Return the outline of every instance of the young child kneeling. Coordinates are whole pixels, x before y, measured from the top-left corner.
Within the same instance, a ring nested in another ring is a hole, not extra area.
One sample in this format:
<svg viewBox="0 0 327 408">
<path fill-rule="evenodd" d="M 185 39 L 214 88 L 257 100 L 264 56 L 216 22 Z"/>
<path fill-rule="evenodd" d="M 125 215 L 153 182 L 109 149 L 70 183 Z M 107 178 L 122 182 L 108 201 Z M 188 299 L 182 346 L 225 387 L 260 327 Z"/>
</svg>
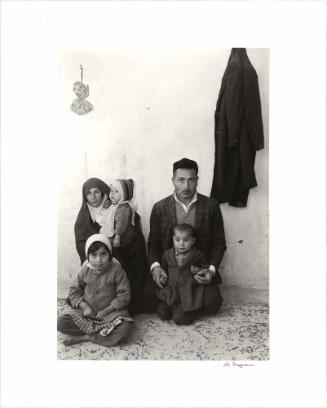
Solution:
<svg viewBox="0 0 327 408">
<path fill-rule="evenodd" d="M 164 288 L 156 290 L 159 301 L 157 308 L 157 313 L 162 320 L 168 320 L 172 318 L 175 323 L 181 325 L 191 324 L 199 316 L 204 300 L 204 286 L 197 283 L 193 276 L 197 272 L 202 269 L 209 268 L 203 252 L 194 247 L 195 241 L 195 232 L 193 227 L 188 224 L 178 224 L 174 229 L 174 235 L 173 237 L 174 247 L 169 249 L 164 252 L 162 260 L 162 267 L 167 273 L 168 279 L 162 277 L 161 282 Z"/>
<path fill-rule="evenodd" d="M 70 288 L 67 302 L 70 306 L 57 320 L 57 330 L 70 336 L 63 341 L 66 346 L 86 341 L 90 341 L 105 346 L 114 346 L 127 338 L 131 330 L 131 319 L 127 309 L 130 299 L 130 286 L 125 273 L 121 266 L 112 256 L 112 249 L 109 239 L 101 234 L 94 234 L 87 239 L 85 247 L 86 259 L 82 266 L 74 283 Z"/>
</svg>

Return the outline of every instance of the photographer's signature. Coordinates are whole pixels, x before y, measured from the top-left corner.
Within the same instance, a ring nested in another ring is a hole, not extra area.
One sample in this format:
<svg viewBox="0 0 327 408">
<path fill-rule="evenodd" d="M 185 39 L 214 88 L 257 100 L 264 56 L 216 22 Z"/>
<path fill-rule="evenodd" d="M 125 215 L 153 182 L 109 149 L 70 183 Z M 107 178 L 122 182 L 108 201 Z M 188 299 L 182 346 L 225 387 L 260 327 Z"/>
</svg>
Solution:
<svg viewBox="0 0 327 408">
<path fill-rule="evenodd" d="M 238 363 L 234 361 L 230 362 L 225 362 L 223 365 L 223 367 L 237 367 L 241 368 L 251 366 L 255 366 L 255 364 L 247 363 Z"/>
</svg>

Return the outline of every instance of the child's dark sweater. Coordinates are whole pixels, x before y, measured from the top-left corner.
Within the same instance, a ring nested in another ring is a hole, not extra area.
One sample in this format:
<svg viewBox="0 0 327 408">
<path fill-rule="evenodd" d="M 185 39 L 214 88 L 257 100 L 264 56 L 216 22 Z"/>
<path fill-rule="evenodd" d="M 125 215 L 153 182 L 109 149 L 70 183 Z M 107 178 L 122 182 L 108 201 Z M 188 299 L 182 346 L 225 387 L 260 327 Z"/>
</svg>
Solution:
<svg viewBox="0 0 327 408">
<path fill-rule="evenodd" d="M 162 260 L 162 266 L 168 275 L 168 284 L 162 289 L 158 289 L 157 295 L 159 299 L 164 301 L 171 307 L 177 306 L 181 301 L 184 312 L 199 309 L 203 306 L 204 290 L 204 285 L 199 285 L 195 280 L 191 272 L 191 266 L 195 266 L 203 268 L 207 268 L 208 266 L 203 252 L 193 247 L 186 258 L 183 263 L 179 266 L 176 259 L 176 253 L 174 248 L 170 248 L 164 252 Z"/>
</svg>

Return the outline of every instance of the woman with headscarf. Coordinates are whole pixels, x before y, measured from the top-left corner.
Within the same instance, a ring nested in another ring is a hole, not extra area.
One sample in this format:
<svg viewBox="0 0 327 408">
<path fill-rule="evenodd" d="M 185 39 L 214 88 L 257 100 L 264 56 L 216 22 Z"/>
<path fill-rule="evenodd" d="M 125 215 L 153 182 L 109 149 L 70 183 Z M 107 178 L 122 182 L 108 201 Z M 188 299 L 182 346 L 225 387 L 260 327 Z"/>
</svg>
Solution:
<svg viewBox="0 0 327 408">
<path fill-rule="evenodd" d="M 132 180 L 117 180 L 113 182 L 112 189 L 116 191 L 117 186 L 120 192 L 120 198 L 116 201 L 110 187 L 102 181 L 96 178 L 93 178 L 86 181 L 83 186 L 82 192 L 83 202 L 75 224 L 75 237 L 76 247 L 81 259 L 82 264 L 85 260 L 85 243 L 88 237 L 94 234 L 99 233 L 104 234 L 111 242 L 113 246 L 113 255 L 121 264 L 128 277 L 131 287 L 131 301 L 129 307 L 130 314 L 134 315 L 143 311 L 147 311 L 147 300 L 143 300 L 143 288 L 145 280 L 148 274 L 148 270 L 145 241 L 141 227 L 140 218 L 130 200 L 133 195 L 133 190 L 134 184 Z"/>
<path fill-rule="evenodd" d="M 86 257 L 85 252 L 85 245 L 86 241 L 91 235 L 99 233 L 102 227 L 103 220 L 107 217 L 104 217 L 110 203 L 109 199 L 110 189 L 108 185 L 98 178 L 91 178 L 84 183 L 82 189 L 82 205 L 77 218 L 74 228 L 76 248 L 81 260 L 81 264 L 85 261 Z"/>
</svg>

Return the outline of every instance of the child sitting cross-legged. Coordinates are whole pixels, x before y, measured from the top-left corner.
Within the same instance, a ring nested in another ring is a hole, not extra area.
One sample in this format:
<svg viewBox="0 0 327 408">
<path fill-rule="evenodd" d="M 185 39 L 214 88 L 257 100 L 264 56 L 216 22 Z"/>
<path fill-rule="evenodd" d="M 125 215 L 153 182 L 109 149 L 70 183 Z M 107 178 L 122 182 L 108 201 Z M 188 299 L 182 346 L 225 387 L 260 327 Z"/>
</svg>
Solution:
<svg viewBox="0 0 327 408">
<path fill-rule="evenodd" d="M 94 234 L 87 239 L 85 247 L 86 259 L 82 266 L 74 283 L 70 288 L 67 303 L 70 305 L 58 319 L 57 324 L 57 330 L 69 336 L 63 341 L 66 346 L 86 341 L 90 341 L 105 346 L 114 346 L 127 338 L 131 330 L 131 319 L 127 309 L 130 299 L 130 286 L 126 275 L 120 264 L 112 256 L 112 249 L 109 239 L 101 234 Z"/>
<path fill-rule="evenodd" d="M 175 323 L 179 325 L 184 325 L 191 324 L 199 315 L 203 306 L 204 298 L 204 285 L 197 282 L 193 275 L 201 270 L 208 268 L 208 264 L 206 260 L 203 252 L 195 248 L 195 232 L 193 227 L 188 224 L 178 224 L 174 229 L 173 241 L 174 247 L 169 249 L 164 252 L 162 260 L 162 268 L 167 272 L 167 278 L 162 275 L 160 282 L 163 288 L 157 289 L 157 296 L 159 300 L 157 308 L 157 313 L 162 320 L 169 320 L 172 318 Z"/>
</svg>

